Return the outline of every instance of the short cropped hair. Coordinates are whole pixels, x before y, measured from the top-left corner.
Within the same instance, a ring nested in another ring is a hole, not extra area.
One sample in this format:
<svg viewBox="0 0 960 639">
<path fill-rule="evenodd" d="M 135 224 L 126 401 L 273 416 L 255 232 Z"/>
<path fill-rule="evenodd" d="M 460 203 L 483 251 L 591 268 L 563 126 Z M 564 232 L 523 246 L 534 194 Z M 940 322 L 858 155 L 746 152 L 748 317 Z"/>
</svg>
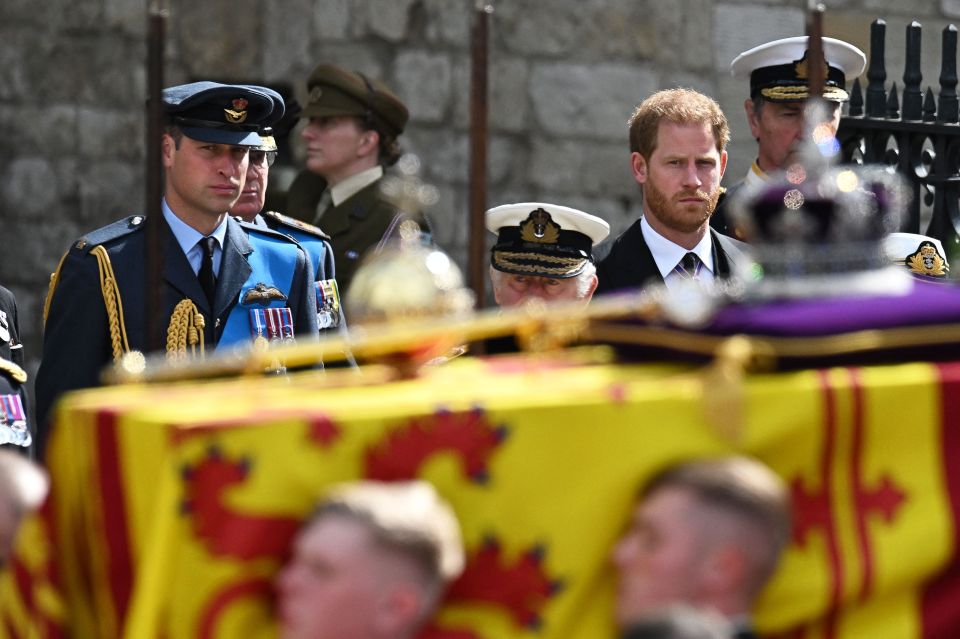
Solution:
<svg viewBox="0 0 960 639">
<path fill-rule="evenodd" d="M 21 454 L 6 450 L 0 449 L 0 498 L 6 499 L 15 516 L 20 517 L 38 508 L 46 497 L 49 489 L 49 477 L 44 469 Z"/>
<path fill-rule="evenodd" d="M 429 483 L 423 481 L 391 482 L 358 481 L 334 486 L 320 504 L 311 518 L 312 523 L 328 516 L 346 517 L 366 526 L 377 546 L 409 561 L 421 574 L 431 608 L 436 604 L 446 585 L 460 574 L 464 565 L 464 552 L 458 523 L 451 507 L 440 497 Z"/>
<path fill-rule="evenodd" d="M 731 518 L 750 532 L 749 539 L 744 539 L 745 553 L 752 563 L 752 596 L 758 594 L 775 570 L 781 554 L 790 540 L 791 522 L 790 504 L 787 490 L 782 480 L 768 467 L 753 458 L 734 456 L 725 458 L 693 460 L 666 468 L 646 483 L 641 492 L 641 498 L 647 498 L 658 491 L 668 488 L 678 488 L 689 491 L 702 506 Z"/>
<path fill-rule="evenodd" d="M 638 105 L 629 119 L 629 139 L 631 152 L 636 152 L 648 160 L 656 149 L 657 136 L 660 123 L 665 121 L 677 124 L 710 124 L 718 152 L 722 153 L 730 139 L 729 125 L 723 112 L 716 100 L 691 89 L 677 88 L 660 91 L 650 96 Z"/>
</svg>

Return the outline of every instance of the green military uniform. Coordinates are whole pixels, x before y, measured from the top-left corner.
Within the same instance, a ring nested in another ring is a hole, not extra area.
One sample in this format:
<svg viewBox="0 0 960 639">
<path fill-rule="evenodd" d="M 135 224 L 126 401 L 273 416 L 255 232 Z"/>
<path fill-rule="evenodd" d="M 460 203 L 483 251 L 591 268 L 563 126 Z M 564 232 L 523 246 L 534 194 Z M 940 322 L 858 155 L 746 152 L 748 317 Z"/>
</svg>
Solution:
<svg viewBox="0 0 960 639">
<path fill-rule="evenodd" d="M 397 234 L 400 224 L 405 220 L 412 220 L 418 224 L 422 232 L 429 234 L 431 228 L 422 213 L 401 211 L 381 194 L 382 178 L 364 186 L 341 201 L 325 210 L 318 219 L 318 206 L 328 185 L 325 177 L 304 170 L 295 179 L 288 191 L 284 213 L 298 219 L 318 226 L 330 236 L 337 270 L 336 278 L 340 291 L 345 294 L 362 257 L 369 252 L 377 250 Z M 355 117 L 362 122 L 365 129 L 375 130 L 381 138 L 379 164 L 387 167 L 397 160 L 395 152 L 385 150 L 393 147 L 396 139 L 401 135 L 409 116 L 406 106 L 385 84 L 362 73 L 345 69 L 329 64 L 318 64 L 307 81 L 309 99 L 301 114 L 303 118 Z"/>
<path fill-rule="evenodd" d="M 369 251 L 377 249 L 396 235 L 400 223 L 407 219 L 415 221 L 424 233 L 430 233 L 429 223 L 421 213 L 413 214 L 401 211 L 393 204 L 381 195 L 379 180 L 365 187 L 336 206 L 329 207 L 319 220 L 318 224 L 329 237 L 333 249 L 337 283 L 342 293 L 348 288 L 361 258 Z M 292 184 L 287 197 L 287 214 L 298 219 L 311 223 L 315 222 L 318 204 L 326 186 L 325 179 L 308 171 L 302 171 Z"/>
</svg>

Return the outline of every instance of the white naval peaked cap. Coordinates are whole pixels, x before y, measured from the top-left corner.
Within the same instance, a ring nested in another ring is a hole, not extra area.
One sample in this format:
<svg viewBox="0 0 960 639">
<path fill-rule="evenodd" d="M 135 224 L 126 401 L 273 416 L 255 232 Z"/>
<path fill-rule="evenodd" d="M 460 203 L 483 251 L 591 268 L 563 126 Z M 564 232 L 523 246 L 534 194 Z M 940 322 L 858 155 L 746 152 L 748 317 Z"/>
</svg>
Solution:
<svg viewBox="0 0 960 639">
<path fill-rule="evenodd" d="M 762 44 L 741 53 L 731 62 L 730 69 L 734 77 L 749 77 L 751 97 L 758 93 L 768 100 L 779 101 L 799 101 L 809 97 L 808 36 L 800 36 L 781 39 Z M 845 89 L 846 82 L 858 76 L 864 71 L 866 64 L 865 54 L 857 47 L 841 40 L 826 37 L 822 39 L 824 56 L 827 66 L 824 76 L 824 100 L 844 101 L 850 98 Z"/>
<path fill-rule="evenodd" d="M 498 206 L 485 212 L 486 229 L 497 235 L 497 241 L 491 252 L 491 264 L 496 269 L 508 273 L 555 278 L 569 278 L 578 275 L 593 258 L 592 247 L 607 237 L 610 232 L 609 224 L 601 218 L 573 208 L 542 202 L 525 202 Z"/>
<path fill-rule="evenodd" d="M 949 265 L 941 241 L 933 237 L 920 234 L 901 232 L 892 232 L 884 238 L 884 250 L 887 257 L 893 263 L 905 266 L 913 275 L 929 278 L 942 279 L 946 278 L 949 271 Z"/>
</svg>

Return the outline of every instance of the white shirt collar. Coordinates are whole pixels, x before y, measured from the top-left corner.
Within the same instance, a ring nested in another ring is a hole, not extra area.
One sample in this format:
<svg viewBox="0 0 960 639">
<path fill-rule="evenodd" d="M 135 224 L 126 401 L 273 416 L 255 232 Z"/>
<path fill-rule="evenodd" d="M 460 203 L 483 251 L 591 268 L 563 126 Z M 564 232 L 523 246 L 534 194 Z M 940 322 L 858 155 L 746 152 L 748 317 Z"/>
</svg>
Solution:
<svg viewBox="0 0 960 639">
<path fill-rule="evenodd" d="M 331 197 L 333 206 L 337 206 L 347 199 L 366 187 L 375 182 L 383 176 L 383 170 L 382 166 L 378 165 L 351 176 L 331 187 L 330 188 Z"/>
<path fill-rule="evenodd" d="M 666 280 L 686 253 L 691 252 L 695 253 L 709 272 L 714 274 L 714 265 L 711 235 L 709 230 L 695 247 L 689 250 L 672 242 L 655 231 L 644 216 L 641 220 L 641 230 L 645 241 L 656 263 L 662 277 Z"/>
<path fill-rule="evenodd" d="M 164 197 L 162 201 L 162 212 L 164 217 L 179 245 L 196 273 L 199 269 L 202 256 L 202 251 L 196 244 L 205 236 L 184 222 L 173 212 Z M 225 239 L 228 217 L 224 216 L 223 222 L 210 234 L 217 240 L 217 247 L 214 252 L 213 260 L 215 272 L 219 272 L 220 258 Z"/>
</svg>

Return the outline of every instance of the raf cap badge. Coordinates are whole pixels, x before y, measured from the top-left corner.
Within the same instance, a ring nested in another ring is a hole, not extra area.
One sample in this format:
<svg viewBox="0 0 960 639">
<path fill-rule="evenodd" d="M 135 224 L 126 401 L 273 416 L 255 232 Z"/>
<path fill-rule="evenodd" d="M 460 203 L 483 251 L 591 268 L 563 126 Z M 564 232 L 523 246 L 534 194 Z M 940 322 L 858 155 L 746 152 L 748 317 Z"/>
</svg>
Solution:
<svg viewBox="0 0 960 639">
<path fill-rule="evenodd" d="M 558 242 L 560 234 L 560 226 L 552 220 L 551 215 L 542 208 L 538 208 L 530 213 L 526 220 L 519 225 L 521 233 L 521 239 L 526 242 L 538 243 L 555 244 Z"/>
<path fill-rule="evenodd" d="M 233 109 L 225 108 L 224 110 L 227 122 L 234 124 L 243 123 L 247 118 L 247 112 L 248 100 L 241 98 L 237 98 L 232 101 Z"/>
</svg>

